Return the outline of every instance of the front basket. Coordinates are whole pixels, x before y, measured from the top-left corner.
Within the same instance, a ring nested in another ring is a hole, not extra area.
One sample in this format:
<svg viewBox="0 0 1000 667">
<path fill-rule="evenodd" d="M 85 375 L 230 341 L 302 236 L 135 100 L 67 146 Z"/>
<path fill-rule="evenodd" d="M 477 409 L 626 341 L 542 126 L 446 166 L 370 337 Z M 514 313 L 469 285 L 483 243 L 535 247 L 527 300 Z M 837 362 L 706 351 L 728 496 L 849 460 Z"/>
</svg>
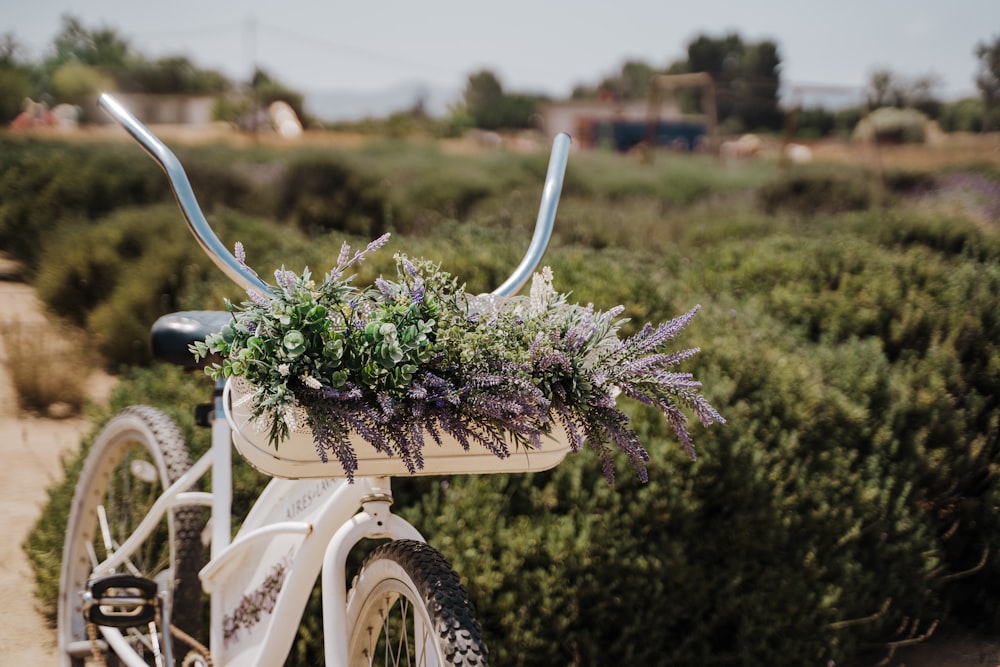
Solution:
<svg viewBox="0 0 1000 667">
<path fill-rule="evenodd" d="M 233 432 L 233 441 L 237 450 L 253 467 L 271 476 L 290 479 L 307 478 L 338 478 L 346 476 L 338 460 L 321 461 L 309 430 L 295 431 L 276 448 L 270 444 L 266 427 L 261 427 L 252 420 L 253 402 L 246 400 L 249 390 L 247 383 L 230 381 L 227 385 L 224 403 L 227 417 Z M 554 428 L 552 436 L 544 438 L 539 449 L 514 451 L 504 460 L 474 444 L 467 452 L 457 440 L 443 433 L 441 446 L 428 436 L 424 448 L 424 467 L 411 474 L 422 475 L 442 475 L 532 472 L 547 470 L 559 464 L 572 448 L 562 428 Z M 358 468 L 354 476 L 411 476 L 402 460 L 377 451 L 358 434 L 352 434 L 351 441 L 358 458 Z"/>
</svg>

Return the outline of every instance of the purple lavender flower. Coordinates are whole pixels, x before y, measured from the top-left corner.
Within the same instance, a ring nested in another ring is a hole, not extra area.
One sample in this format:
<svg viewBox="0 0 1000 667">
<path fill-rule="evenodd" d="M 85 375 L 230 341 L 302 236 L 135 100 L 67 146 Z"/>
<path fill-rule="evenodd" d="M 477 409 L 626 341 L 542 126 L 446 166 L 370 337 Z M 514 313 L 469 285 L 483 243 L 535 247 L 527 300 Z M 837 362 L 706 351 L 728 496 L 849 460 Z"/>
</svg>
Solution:
<svg viewBox="0 0 1000 667">
<path fill-rule="evenodd" d="M 468 296 L 451 278 L 428 263 L 399 258 L 397 282 L 378 277 L 373 286 L 359 291 L 349 286 L 343 272 L 388 242 L 387 234 L 356 253 L 343 243 L 335 268 L 320 287 L 282 268 L 274 273 L 278 287 L 272 299 L 254 298 L 236 311 L 235 340 L 225 349 L 261 390 L 257 414 L 281 415 L 291 405 L 304 407 L 320 460 L 337 459 L 352 481 L 359 465 L 350 437 L 355 433 L 377 452 L 398 458 L 411 473 L 423 467 L 425 439 L 439 444 L 446 433 L 467 449 L 474 444 L 504 459 L 516 448 L 539 448 L 551 427 L 562 427 L 575 451 L 586 445 L 597 453 L 607 481 L 614 482 L 613 452 L 617 449 L 628 457 L 640 479 L 645 480 L 648 455 L 615 399 L 619 394 L 661 411 L 689 455 L 695 455 L 684 411 L 693 412 L 705 425 L 725 421 L 699 392 L 701 385 L 692 375 L 673 369 L 699 350 L 668 351 L 664 348 L 683 330 L 699 308 L 660 325 L 649 324 L 624 341 L 616 335 L 623 306 L 602 313 L 593 306 L 570 305 L 551 287 L 551 272 L 542 274 L 529 299 L 484 299 Z M 243 359 L 264 348 L 252 336 L 280 342 L 278 359 L 257 358 L 249 365 Z M 372 321 L 401 334 L 374 340 L 364 329 Z M 275 443 L 294 426 L 273 418 Z M 235 256 L 244 264 L 246 254 L 238 244 Z"/>
<path fill-rule="evenodd" d="M 410 302 L 416 304 L 421 304 L 424 302 L 425 294 L 425 288 L 423 280 L 418 277 L 410 288 Z"/>
</svg>

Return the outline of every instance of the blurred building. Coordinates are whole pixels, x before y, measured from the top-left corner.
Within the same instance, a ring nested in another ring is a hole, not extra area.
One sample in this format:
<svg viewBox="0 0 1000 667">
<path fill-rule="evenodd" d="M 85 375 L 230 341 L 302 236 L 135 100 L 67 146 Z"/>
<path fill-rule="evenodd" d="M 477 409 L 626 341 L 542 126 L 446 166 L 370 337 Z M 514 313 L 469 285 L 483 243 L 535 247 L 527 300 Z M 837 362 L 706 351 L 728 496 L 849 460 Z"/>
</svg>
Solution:
<svg viewBox="0 0 1000 667">
<path fill-rule="evenodd" d="M 699 150 L 705 142 L 708 133 L 706 121 L 700 117 L 684 117 L 675 101 L 667 100 L 655 105 L 647 101 L 622 102 L 598 100 L 582 100 L 551 103 L 539 108 L 541 129 L 549 139 L 562 132 L 570 134 L 576 144 L 583 148 L 604 147 L 624 152 L 646 143 L 656 147 L 666 147 L 687 151 Z"/>
<path fill-rule="evenodd" d="M 113 95 L 126 109 L 146 125 L 181 125 L 197 127 L 210 125 L 213 121 L 213 109 L 218 96 L 208 95 L 182 95 L 131 93 L 117 93 Z M 111 119 L 97 109 L 95 100 L 91 108 L 85 109 L 87 117 L 103 123 L 111 123 Z"/>
</svg>

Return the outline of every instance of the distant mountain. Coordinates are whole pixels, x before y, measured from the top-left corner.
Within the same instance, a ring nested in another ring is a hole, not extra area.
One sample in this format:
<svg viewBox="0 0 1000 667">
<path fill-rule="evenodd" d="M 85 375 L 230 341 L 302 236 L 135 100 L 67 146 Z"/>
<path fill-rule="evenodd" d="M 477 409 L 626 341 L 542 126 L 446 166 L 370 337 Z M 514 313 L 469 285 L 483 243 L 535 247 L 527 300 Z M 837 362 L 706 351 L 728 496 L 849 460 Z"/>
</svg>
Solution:
<svg viewBox="0 0 1000 667">
<path fill-rule="evenodd" d="M 320 120 L 330 122 L 359 120 L 368 117 L 383 118 L 393 113 L 411 110 L 420 102 L 425 112 L 431 116 L 441 116 L 447 114 L 448 108 L 461 98 L 461 91 L 457 88 L 413 82 L 398 85 L 378 91 L 361 91 L 339 90 L 313 91 L 304 93 L 304 105 L 307 112 Z"/>
</svg>

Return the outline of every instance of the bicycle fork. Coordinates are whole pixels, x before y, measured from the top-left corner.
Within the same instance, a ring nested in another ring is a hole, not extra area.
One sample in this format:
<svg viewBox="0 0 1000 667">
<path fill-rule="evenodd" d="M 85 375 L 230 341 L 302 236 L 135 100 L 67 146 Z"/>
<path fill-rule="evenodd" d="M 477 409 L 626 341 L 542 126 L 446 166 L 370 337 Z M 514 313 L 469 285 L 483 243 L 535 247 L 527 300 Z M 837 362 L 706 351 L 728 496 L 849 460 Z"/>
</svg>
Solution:
<svg viewBox="0 0 1000 667">
<path fill-rule="evenodd" d="M 348 649 L 346 561 L 350 550 L 361 540 L 366 538 L 377 539 L 386 538 L 425 541 L 417 529 L 405 520 L 391 513 L 392 497 L 388 478 L 363 478 L 356 482 L 365 486 L 361 501 L 362 511 L 343 524 L 327 545 L 322 569 L 323 622 L 325 630 L 325 661 L 327 667 L 348 667 Z"/>
</svg>

